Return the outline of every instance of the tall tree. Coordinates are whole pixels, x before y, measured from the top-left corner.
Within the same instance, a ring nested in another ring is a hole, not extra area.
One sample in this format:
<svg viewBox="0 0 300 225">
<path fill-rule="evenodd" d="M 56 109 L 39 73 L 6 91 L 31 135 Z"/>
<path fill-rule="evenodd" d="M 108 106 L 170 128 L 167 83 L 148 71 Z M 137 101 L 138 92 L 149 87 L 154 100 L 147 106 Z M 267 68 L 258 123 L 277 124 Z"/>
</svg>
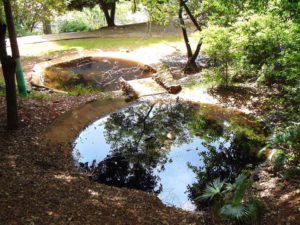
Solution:
<svg viewBox="0 0 300 225">
<path fill-rule="evenodd" d="M 11 7 L 10 0 L 3 0 L 6 20 L 9 36 L 12 51 L 12 55 L 16 62 L 16 72 L 18 87 L 19 91 L 22 96 L 27 96 L 26 86 L 25 83 L 23 71 L 21 63 L 19 50 L 17 40 L 17 38 L 14 25 L 14 21 Z"/>
</svg>

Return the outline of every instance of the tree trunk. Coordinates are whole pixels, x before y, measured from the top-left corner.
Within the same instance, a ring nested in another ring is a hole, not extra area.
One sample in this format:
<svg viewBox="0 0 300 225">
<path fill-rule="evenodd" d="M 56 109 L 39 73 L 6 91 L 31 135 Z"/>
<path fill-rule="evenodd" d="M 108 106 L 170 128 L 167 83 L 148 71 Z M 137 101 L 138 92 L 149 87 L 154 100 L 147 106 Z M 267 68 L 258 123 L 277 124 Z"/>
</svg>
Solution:
<svg viewBox="0 0 300 225">
<path fill-rule="evenodd" d="M 104 14 L 107 24 L 108 27 L 114 27 L 115 25 L 115 18 L 116 4 L 115 2 L 111 3 L 107 3 L 103 1 L 105 0 L 99 0 L 99 3 L 100 7 L 104 13 Z"/>
<path fill-rule="evenodd" d="M 201 47 L 202 45 L 202 41 L 200 40 L 197 45 L 195 52 L 193 53 L 189 40 L 187 31 L 184 20 L 182 15 L 183 13 L 183 7 L 187 13 L 194 24 L 198 31 L 201 31 L 201 27 L 197 22 L 195 18 L 192 14 L 188 7 L 183 0 L 179 0 L 179 10 L 178 14 L 181 27 L 187 51 L 187 55 L 188 59 L 186 64 L 183 70 L 185 74 L 190 74 L 194 73 L 199 72 L 199 69 L 196 63 L 196 60 L 200 52 Z"/>
<path fill-rule="evenodd" d="M 116 4 L 114 1 L 112 4 L 111 2 L 111 6 L 110 19 L 110 25 L 108 26 L 115 26 L 115 18 L 116 8 Z"/>
<path fill-rule="evenodd" d="M 7 113 L 7 125 L 8 129 L 12 130 L 17 128 L 18 126 L 17 100 L 16 93 L 15 75 L 16 67 L 16 61 L 11 57 L 7 55 L 6 48 L 5 37 L 6 29 L 6 25 L 0 23 L 0 59 L 2 66 L 3 73 L 5 81 L 6 91 Z"/>
<path fill-rule="evenodd" d="M 187 54 L 188 58 L 191 58 L 193 54 L 192 55 L 192 50 L 190 44 L 187 32 L 184 20 L 182 15 L 183 13 L 183 1 L 180 0 L 180 5 L 178 13 L 180 24 L 183 36 L 187 51 Z"/>
<path fill-rule="evenodd" d="M 52 34 L 51 23 L 51 21 L 49 20 L 44 20 L 43 23 L 43 33 L 46 34 Z"/>
<path fill-rule="evenodd" d="M 189 57 L 184 69 L 184 73 L 189 74 L 191 74 L 199 72 L 199 69 L 196 63 L 196 60 L 200 52 L 200 50 L 202 45 L 202 41 L 200 40 L 197 45 L 195 52 L 193 53 L 191 57 Z"/>
<path fill-rule="evenodd" d="M 21 63 L 19 50 L 18 46 L 16 33 L 15 29 L 13 16 L 11 7 L 10 0 L 3 0 L 4 6 L 5 15 L 6 19 L 7 27 L 9 35 L 10 43 L 11 45 L 12 55 L 16 62 L 16 74 L 18 87 L 19 93 L 23 96 L 27 96 L 26 85 L 25 83 L 23 71 Z"/>
</svg>

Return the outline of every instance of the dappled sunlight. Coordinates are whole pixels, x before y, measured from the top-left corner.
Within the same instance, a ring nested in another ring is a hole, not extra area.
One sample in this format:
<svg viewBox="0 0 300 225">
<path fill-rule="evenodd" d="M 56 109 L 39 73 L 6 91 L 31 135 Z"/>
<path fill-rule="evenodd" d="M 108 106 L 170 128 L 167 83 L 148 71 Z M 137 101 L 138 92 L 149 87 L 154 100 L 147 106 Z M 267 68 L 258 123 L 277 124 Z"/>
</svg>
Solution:
<svg viewBox="0 0 300 225">
<path fill-rule="evenodd" d="M 93 197 L 98 197 L 100 195 L 99 192 L 95 191 L 91 189 L 88 189 L 88 193 Z"/>
<path fill-rule="evenodd" d="M 209 104 L 215 104 L 219 103 L 217 99 L 210 95 L 207 91 L 207 89 L 201 88 L 194 88 L 188 89 L 190 88 L 184 88 L 177 96 L 184 100 L 188 100 L 188 101 L 204 103 Z"/>
<path fill-rule="evenodd" d="M 74 50 L 80 53 L 89 53 L 90 51 L 95 52 L 117 52 L 121 54 L 128 53 L 133 54 L 135 59 L 139 59 L 146 63 L 151 62 L 158 63 L 161 58 L 174 53 L 175 52 L 184 52 L 184 45 L 180 39 L 176 37 L 172 37 L 170 38 L 127 38 L 125 39 L 121 38 L 103 39 L 99 38 L 95 39 L 90 39 L 68 40 L 52 42 L 36 43 L 30 43 L 20 44 L 20 51 L 22 56 L 41 56 L 47 54 L 63 51 Z"/>
<path fill-rule="evenodd" d="M 67 174 L 57 174 L 59 175 L 54 175 L 54 178 L 59 180 L 62 181 L 69 183 L 77 179 L 76 177 L 71 176 Z"/>
<path fill-rule="evenodd" d="M 23 56 L 41 56 L 49 53 L 50 52 L 64 51 L 68 50 L 68 48 L 60 45 L 55 42 L 46 42 L 48 43 L 44 43 L 26 44 L 23 45 L 23 44 L 19 46 L 20 50 L 20 54 Z"/>
</svg>

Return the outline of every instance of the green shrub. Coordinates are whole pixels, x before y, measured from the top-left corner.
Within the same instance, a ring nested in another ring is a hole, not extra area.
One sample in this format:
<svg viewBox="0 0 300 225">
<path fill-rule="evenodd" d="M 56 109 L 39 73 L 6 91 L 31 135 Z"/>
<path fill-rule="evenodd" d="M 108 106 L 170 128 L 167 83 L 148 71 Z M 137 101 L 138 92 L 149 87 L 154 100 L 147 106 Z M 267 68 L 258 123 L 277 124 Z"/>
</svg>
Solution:
<svg viewBox="0 0 300 225">
<path fill-rule="evenodd" d="M 269 145 L 264 148 L 260 150 L 259 155 L 263 153 L 267 155 L 270 161 L 272 162 L 274 170 L 277 171 L 281 170 L 285 168 L 284 174 L 286 178 L 296 177 L 300 177 L 300 169 L 299 165 L 300 159 L 300 124 L 297 123 L 280 131 L 275 132 L 273 136 L 270 138 Z"/>
<path fill-rule="evenodd" d="M 89 29 L 88 25 L 82 20 L 77 20 L 73 19 L 75 20 L 69 20 L 71 21 L 66 20 L 62 22 L 61 26 L 59 27 L 59 31 L 62 32 L 75 32 L 84 31 L 88 31 Z"/>
<path fill-rule="evenodd" d="M 269 14 L 267 15 L 253 15 L 250 17 L 234 24 L 234 28 L 237 38 L 234 44 L 237 51 L 237 54 L 235 66 L 236 73 L 245 78 L 254 78 L 260 83 L 271 84 L 275 83 L 290 84 L 294 83 L 295 81 L 299 83 L 299 77 L 298 75 L 300 71 L 299 65 L 300 61 L 299 44 L 300 39 L 299 30 L 299 26 L 290 21 L 286 22 L 278 17 Z"/>
<path fill-rule="evenodd" d="M 100 9 L 99 6 L 97 6 L 93 8 L 85 8 L 84 7 L 82 11 L 75 11 L 77 10 L 67 12 L 66 14 L 60 17 L 56 20 L 56 23 L 58 23 L 58 31 L 61 32 L 75 32 L 93 30 L 99 29 L 101 27 L 105 25 L 105 19 L 103 13 Z"/>
<path fill-rule="evenodd" d="M 227 86 L 230 84 L 232 75 L 231 70 L 232 65 L 234 58 L 234 53 L 232 47 L 232 42 L 233 36 L 231 30 L 228 28 L 216 26 L 210 26 L 202 32 L 202 38 L 203 43 L 201 51 L 209 57 L 212 65 L 212 67 L 204 71 L 204 76 L 216 82 L 217 84 Z"/>
</svg>

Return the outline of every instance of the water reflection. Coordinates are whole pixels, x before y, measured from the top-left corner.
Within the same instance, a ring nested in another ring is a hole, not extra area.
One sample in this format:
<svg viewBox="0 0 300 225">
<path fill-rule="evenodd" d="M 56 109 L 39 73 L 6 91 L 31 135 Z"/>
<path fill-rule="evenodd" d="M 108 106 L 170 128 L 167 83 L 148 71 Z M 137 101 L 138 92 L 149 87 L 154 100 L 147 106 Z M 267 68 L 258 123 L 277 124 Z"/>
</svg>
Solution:
<svg viewBox="0 0 300 225">
<path fill-rule="evenodd" d="M 199 196 L 199 191 L 210 181 L 217 177 L 232 179 L 243 169 L 248 165 L 256 162 L 255 153 L 264 139 L 259 130 L 247 118 L 221 110 L 218 108 L 200 107 L 178 102 L 156 103 L 144 102 L 114 113 L 93 123 L 82 132 L 74 144 L 74 156 L 81 168 L 89 172 L 93 180 L 115 186 L 133 188 L 156 194 L 163 202 L 190 210 L 194 208 L 190 199 Z"/>
</svg>

